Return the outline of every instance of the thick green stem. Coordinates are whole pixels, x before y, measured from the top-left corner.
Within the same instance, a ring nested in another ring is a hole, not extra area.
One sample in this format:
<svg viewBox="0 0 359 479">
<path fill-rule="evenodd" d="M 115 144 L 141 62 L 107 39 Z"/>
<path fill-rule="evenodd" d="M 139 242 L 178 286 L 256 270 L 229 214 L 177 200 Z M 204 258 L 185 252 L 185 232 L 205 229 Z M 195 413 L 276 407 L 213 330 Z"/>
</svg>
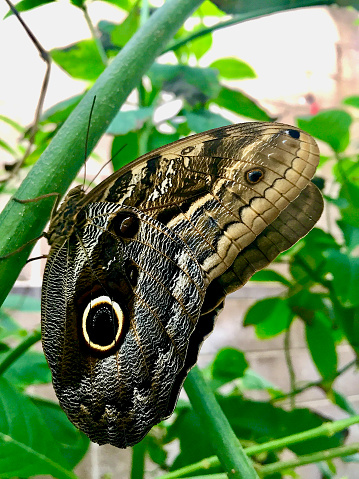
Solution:
<svg viewBox="0 0 359 479">
<path fill-rule="evenodd" d="M 39 330 L 35 330 L 27 335 L 24 340 L 20 343 L 5 356 L 0 363 L 0 377 L 24 352 L 41 339 L 41 333 Z"/>
<path fill-rule="evenodd" d="M 201 373 L 196 365 L 188 375 L 184 385 L 187 394 L 191 402 L 192 407 L 200 419 L 203 431 L 208 438 L 208 442 L 213 446 L 222 465 L 227 473 L 229 478 L 240 479 L 252 479 L 259 478 L 250 461 L 244 452 L 227 419 L 220 407 L 212 391 L 205 382 Z"/>
<path fill-rule="evenodd" d="M 140 79 L 189 15 L 201 4 L 203 0 L 167 0 L 136 33 L 99 77 L 94 85 L 71 114 L 21 185 L 15 196 L 20 199 L 32 199 L 48 193 L 56 192 L 63 195 L 78 172 L 84 160 L 84 145 L 90 110 L 95 95 L 96 101 L 91 121 L 91 126 L 88 144 L 88 152 L 92 150 L 132 90 L 139 85 Z M 50 215 L 53 201 L 45 199 L 31 204 L 21 204 L 10 200 L 0 217 L 0 256 L 14 251 L 32 239 L 39 236 L 43 230 Z M 30 245 L 21 252 L 0 261 L 0 305 L 11 288 L 26 260 L 31 249 Z"/>
<path fill-rule="evenodd" d="M 251 446 L 245 449 L 245 454 L 248 456 L 252 456 L 271 451 L 285 448 L 292 444 L 303 442 L 307 440 L 323 436 L 330 437 L 339 432 L 350 427 L 351 426 L 359 423 L 359 416 L 354 416 L 352 417 L 332 422 L 325 423 L 313 429 L 271 441 L 258 445 Z M 186 477 L 199 471 L 211 469 L 220 465 L 219 459 L 215 456 L 211 456 L 198 462 L 161 476 L 161 479 L 172 479 Z M 327 451 L 322 451 L 323 459 Z"/>
<path fill-rule="evenodd" d="M 145 459 L 146 445 L 146 440 L 142 440 L 141 442 L 132 447 L 132 460 L 131 475 L 131 479 L 142 479 L 144 476 Z"/>
</svg>

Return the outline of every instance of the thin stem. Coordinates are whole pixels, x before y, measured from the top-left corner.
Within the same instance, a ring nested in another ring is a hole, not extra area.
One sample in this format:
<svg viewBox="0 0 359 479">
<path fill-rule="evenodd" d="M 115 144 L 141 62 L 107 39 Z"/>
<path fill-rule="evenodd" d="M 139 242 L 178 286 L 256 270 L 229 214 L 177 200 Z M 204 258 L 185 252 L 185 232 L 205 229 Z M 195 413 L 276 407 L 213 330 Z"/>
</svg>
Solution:
<svg viewBox="0 0 359 479">
<path fill-rule="evenodd" d="M 149 16 L 149 4 L 148 0 L 142 0 L 141 6 L 140 17 L 140 24 L 141 26 L 148 20 Z"/>
<path fill-rule="evenodd" d="M 300 456 L 294 459 L 286 461 L 280 461 L 273 464 L 265 465 L 258 469 L 259 477 L 263 477 L 274 474 L 278 472 L 299 467 L 305 465 L 340 457 L 344 457 L 359 452 L 359 442 L 348 445 L 330 449 L 325 451 L 322 451 L 307 455 Z"/>
<path fill-rule="evenodd" d="M 184 386 L 193 408 L 199 418 L 204 432 L 208 438 L 208 442 L 213 446 L 222 465 L 227 473 L 229 478 L 238 479 L 254 479 L 258 477 L 250 461 L 244 452 L 227 419 L 220 407 L 212 391 L 205 382 L 201 373 L 196 365 L 190 372 L 185 382 Z"/>
<path fill-rule="evenodd" d="M 27 335 L 24 340 L 8 353 L 0 363 L 0 376 L 4 374 L 4 373 L 22 354 L 34 344 L 41 339 L 41 334 L 40 330 L 35 330 Z"/>
<path fill-rule="evenodd" d="M 81 7 L 81 8 L 84 14 L 85 19 L 90 30 L 91 34 L 92 37 L 95 42 L 98 51 L 101 58 L 102 62 L 106 67 L 108 63 L 108 59 L 106 53 L 100 40 L 97 34 L 94 26 L 88 13 L 88 11 L 85 4 L 84 3 Z"/>
<path fill-rule="evenodd" d="M 287 365 L 290 381 L 290 389 L 291 391 L 295 389 L 296 385 L 294 368 L 290 352 L 290 332 L 291 324 L 289 324 L 284 336 L 284 346 L 285 360 Z M 295 395 L 291 395 L 290 398 L 290 406 L 292 410 L 295 409 Z"/>
<path fill-rule="evenodd" d="M 131 475 L 131 479 L 142 479 L 144 476 L 145 454 L 146 452 L 146 440 L 142 440 L 142 441 L 135 445 L 132 449 L 132 460 Z"/>
<path fill-rule="evenodd" d="M 323 436 L 330 437 L 339 432 L 351 426 L 359 423 L 359 415 L 348 418 L 323 424 L 315 428 L 299 433 L 257 445 L 251 446 L 245 449 L 245 455 L 250 456 L 257 455 L 263 453 L 285 448 L 292 444 L 303 442 L 307 440 Z M 187 476 L 202 470 L 208 470 L 211 468 L 218 467 L 220 463 L 219 459 L 215 456 L 211 456 L 198 462 L 161 476 L 161 479 L 173 479 Z M 322 454 L 326 454 L 325 450 Z"/>
</svg>

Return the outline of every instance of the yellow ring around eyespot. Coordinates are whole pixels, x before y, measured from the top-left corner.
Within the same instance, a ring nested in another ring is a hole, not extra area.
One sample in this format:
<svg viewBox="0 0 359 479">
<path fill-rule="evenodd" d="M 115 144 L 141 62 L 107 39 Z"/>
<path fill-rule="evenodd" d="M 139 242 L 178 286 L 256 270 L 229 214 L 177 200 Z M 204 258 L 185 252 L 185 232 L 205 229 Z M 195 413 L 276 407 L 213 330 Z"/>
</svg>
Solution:
<svg viewBox="0 0 359 479">
<path fill-rule="evenodd" d="M 107 296 L 102 296 L 90 301 L 85 310 L 83 314 L 82 321 L 82 331 L 84 338 L 86 342 L 91 348 L 101 352 L 105 352 L 109 350 L 114 347 L 119 338 L 123 328 L 124 320 L 124 315 L 122 310 L 118 303 L 112 300 Z M 116 335 L 114 339 L 110 344 L 105 346 L 101 346 L 91 341 L 87 332 L 86 325 L 86 321 L 89 313 L 92 308 L 99 305 L 104 303 L 109 304 L 113 309 L 118 322 L 118 327 Z"/>
</svg>

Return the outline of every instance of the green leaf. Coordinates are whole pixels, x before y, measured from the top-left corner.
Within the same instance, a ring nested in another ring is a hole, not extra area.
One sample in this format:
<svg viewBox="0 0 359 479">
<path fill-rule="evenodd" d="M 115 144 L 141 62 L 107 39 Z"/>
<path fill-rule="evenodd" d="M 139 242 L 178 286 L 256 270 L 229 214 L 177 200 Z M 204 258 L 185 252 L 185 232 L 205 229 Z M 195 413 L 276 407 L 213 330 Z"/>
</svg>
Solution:
<svg viewBox="0 0 359 479">
<path fill-rule="evenodd" d="M 205 109 L 194 111 L 184 111 L 183 113 L 187 120 L 190 130 L 196 133 L 199 133 L 208 130 L 228 125 L 229 121 L 224 118 L 219 114 L 213 113 Z"/>
<path fill-rule="evenodd" d="M 21 389 L 23 389 L 31 385 L 38 384 L 46 384 L 51 382 L 51 374 L 47 363 L 43 353 L 31 350 L 28 350 L 23 354 L 9 367 L 4 374 L 4 377 L 14 385 Z"/>
<path fill-rule="evenodd" d="M 18 12 L 21 12 L 28 11 L 43 5 L 54 2 L 56 0 L 23 0 L 19 2 L 15 5 L 15 6 Z M 13 14 L 10 10 L 5 16 L 4 18 L 6 18 L 11 15 Z"/>
<path fill-rule="evenodd" d="M 348 399 L 343 395 L 336 390 L 335 389 L 331 389 L 327 394 L 327 395 L 332 402 L 338 406 L 343 410 L 349 414 L 353 416 L 357 415 L 357 412 Z"/>
<path fill-rule="evenodd" d="M 41 309 L 41 302 L 39 298 L 32 297 L 27 295 L 14 294 L 10 294 L 6 299 L 3 304 L 3 308 L 8 308 L 6 309 L 14 310 L 32 312 L 39 312 Z"/>
<path fill-rule="evenodd" d="M 102 61 L 94 40 L 84 40 L 62 49 L 54 49 L 50 51 L 51 56 L 54 61 L 73 78 L 91 81 L 95 81 L 102 72 L 104 71 L 105 67 Z"/>
<path fill-rule="evenodd" d="M 65 461 L 67 466 L 72 469 L 80 462 L 87 450 L 90 443 L 89 439 L 70 422 L 62 409 L 56 403 L 40 398 L 30 397 L 31 401 L 36 407 L 46 423 L 51 425 L 51 431 L 55 439 L 62 456 Z"/>
<path fill-rule="evenodd" d="M 270 393 L 273 397 L 284 394 L 282 393 L 284 392 L 279 389 L 273 384 L 253 370 L 248 368 L 244 373 L 242 381 L 243 388 L 250 390 L 265 390 Z"/>
<path fill-rule="evenodd" d="M 139 141 L 138 139 L 139 133 L 137 132 L 130 132 L 126 135 L 122 136 L 116 136 L 112 142 L 111 155 L 114 171 L 116 171 L 130 162 L 137 158 L 139 153 L 138 145 Z"/>
<path fill-rule="evenodd" d="M 218 105 L 231 111 L 239 115 L 260 121 L 270 121 L 272 120 L 269 116 L 263 109 L 258 106 L 256 102 L 247 96 L 242 93 L 242 92 L 223 87 L 222 87 L 217 97 L 214 97 L 210 100 Z"/>
<path fill-rule="evenodd" d="M 6 142 L 0 139 L 0 148 L 1 148 L 9 153 L 14 157 L 16 158 L 17 154 L 13 148 Z"/>
<path fill-rule="evenodd" d="M 66 119 L 79 102 L 83 98 L 84 94 L 80 94 L 67 99 L 56 104 L 44 112 L 40 118 L 40 122 L 55 123 L 61 123 L 66 120 Z"/>
<path fill-rule="evenodd" d="M 359 305 L 359 258 L 347 255 L 338 251 L 330 251 L 327 255 L 327 265 L 333 276 L 332 284 L 338 299 L 343 306 L 348 308 Z"/>
<path fill-rule="evenodd" d="M 236 79 L 241 79 L 256 78 L 256 74 L 252 68 L 245 62 L 241 60 L 234 58 L 223 58 L 213 62 L 210 66 L 210 68 L 217 69 L 221 77 L 229 80 Z"/>
<path fill-rule="evenodd" d="M 137 30 L 139 26 L 140 22 L 140 11 L 138 5 L 138 0 L 133 7 L 124 21 L 113 29 L 111 33 L 111 39 L 114 45 L 116 45 L 123 48 Z"/>
<path fill-rule="evenodd" d="M 248 364 L 246 360 L 243 352 L 233 348 L 224 348 L 219 351 L 214 359 L 211 369 L 212 374 L 213 378 L 219 381 L 223 384 L 243 376 L 244 372 L 248 368 Z"/>
<path fill-rule="evenodd" d="M 152 116 L 153 112 L 153 107 L 143 107 L 136 110 L 126 111 L 122 111 L 118 112 L 114 119 L 110 124 L 107 130 L 107 134 L 118 135 L 125 135 L 131 131 L 135 131 L 141 129 L 145 121 L 149 120 Z"/>
<path fill-rule="evenodd" d="M 340 304 L 336 297 L 332 293 L 331 298 L 333 305 L 335 314 L 335 318 L 337 322 L 340 326 L 345 334 L 348 341 L 354 350 L 355 354 L 359 357 L 359 307 L 345 308 Z"/>
<path fill-rule="evenodd" d="M 331 329 L 325 319 L 323 320 L 320 312 L 316 312 L 314 320 L 310 323 L 306 323 L 306 339 L 313 361 L 322 377 L 326 380 L 333 381 L 335 377 L 337 369 L 337 357 L 335 345 Z"/>
<path fill-rule="evenodd" d="M 77 478 L 74 474 L 63 465 L 64 461 L 56 442 L 46 422 L 29 398 L 14 388 L 2 377 L 0 381 L 0 446 L 1 450 L 0 463 L 0 478 L 27 477 L 44 474 L 48 474 L 59 479 Z"/>
<path fill-rule="evenodd" d="M 343 104 L 351 106 L 357 108 L 359 108 L 359 96 L 355 95 L 356 96 L 351 96 L 346 98 L 343 100 Z"/>
<path fill-rule="evenodd" d="M 22 329 L 15 321 L 12 317 L 7 314 L 3 309 L 0 309 L 0 342 L 7 338 L 13 336 L 23 338 L 26 334 L 26 330 Z"/>
<path fill-rule="evenodd" d="M 349 224 L 342 220 L 338 220 L 337 223 L 343 234 L 346 246 L 347 246 L 349 252 L 350 252 L 359 245 L 359 227 Z"/>
<path fill-rule="evenodd" d="M 256 335 L 261 339 L 265 339 L 279 334 L 288 328 L 294 316 L 286 300 L 279 297 L 275 297 L 271 298 L 267 298 L 257 302 L 247 310 L 243 323 L 245 327 L 251 325 L 255 326 Z"/>
<path fill-rule="evenodd" d="M 286 286 L 291 286 L 291 283 L 284 276 L 273 270 L 267 269 L 262 270 L 258 271 L 252 276 L 251 281 L 258 282 L 279 282 Z"/>
<path fill-rule="evenodd" d="M 126 11 L 129 11 L 132 7 L 134 3 L 134 0 L 102 0 L 108 3 L 112 4 Z"/>
<path fill-rule="evenodd" d="M 349 144 L 350 136 L 349 128 L 350 128 L 352 121 L 352 117 L 346 112 L 342 110 L 330 110 L 321 112 L 314 116 L 299 118 L 297 120 L 299 127 L 315 137 L 330 145 L 335 152 L 339 153 L 345 150 Z"/>
<path fill-rule="evenodd" d="M 0 120 L 6 123 L 20 133 L 23 134 L 25 130 L 25 128 L 20 125 L 20 124 L 9 118 L 3 115 L 0 115 Z"/>
</svg>

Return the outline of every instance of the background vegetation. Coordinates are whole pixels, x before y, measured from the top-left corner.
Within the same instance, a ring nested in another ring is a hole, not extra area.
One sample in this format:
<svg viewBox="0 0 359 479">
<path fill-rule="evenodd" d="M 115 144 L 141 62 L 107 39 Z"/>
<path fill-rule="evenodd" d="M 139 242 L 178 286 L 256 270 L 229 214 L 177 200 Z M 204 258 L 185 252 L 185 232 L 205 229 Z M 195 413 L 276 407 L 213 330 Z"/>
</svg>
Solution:
<svg viewBox="0 0 359 479">
<path fill-rule="evenodd" d="M 278 260 L 288 265 L 287 273 L 283 275 L 272 269 L 257 273 L 252 280 L 280 282 L 285 289 L 281 296 L 260 300 L 248 310 L 243 324 L 254 328 L 259 339 L 264 340 L 280 334 L 287 338 L 295 321 L 303 321 L 308 349 L 321 379 L 297 388 L 288 346 L 288 366 L 292 380 L 291 391 L 283 391 L 263 379 L 251 369 L 242 351 L 230 348 L 221 350 L 203 373 L 206 384 L 196 368 L 185 385 L 191 402 L 180 401 L 172 419 L 155 427 L 142 443 L 134 448 L 132 477 L 139 478 L 143 476 L 143 461 L 146 454 L 165 471 L 165 478 L 196 476 L 228 477 L 258 477 L 281 478 L 285 473 L 297 478 L 295 468 L 302 464 L 317 463 L 323 478 L 337 477 L 333 457 L 359 461 L 359 444 L 348 441 L 348 427 L 359 421 L 353 406 L 336 388 L 336 379 L 347 370 L 355 367 L 359 350 L 359 166 L 357 153 L 351 144 L 350 129 L 355 119 L 352 112 L 359 107 L 359 97 L 346 98 L 340 109 L 325 111 L 309 118 L 298 118 L 298 126 L 328 145 L 332 154 L 321 158 L 321 165 L 331 166 L 333 182 L 328 188 L 319 173 L 315 181 L 323 191 L 328 204 L 328 226 L 326 231 L 316 228 Z M 95 117 L 90 129 L 98 132 L 90 138 L 90 149 L 104 130 L 112 137 L 112 155 L 126 144 L 126 154 L 112 157 L 114 169 L 148 151 L 192 133 L 228 124 L 226 110 L 251 120 L 270 121 L 271 117 L 257 102 L 240 91 L 224 85 L 223 80 L 252 78 L 256 75 L 251 67 L 238 59 L 225 57 L 204 68 L 198 67 L 198 61 L 211 47 L 212 33 L 215 29 L 269 12 L 293 7 L 334 2 L 306 2 L 268 1 L 264 11 L 260 2 L 212 1 L 206 0 L 194 13 L 190 28 L 181 26 L 170 42 L 165 37 L 157 53 L 173 51 L 173 62 L 167 65 L 156 60 L 146 72 L 134 72 L 126 91 L 137 90 L 136 103 L 130 111 L 119 110 L 125 94 L 104 125 Z M 40 310 L 39 301 L 11 294 L 0 311 L 0 477 L 5 478 L 49 474 L 58 478 L 76 477 L 73 470 L 84 455 L 89 445 L 87 438 L 73 427 L 56 404 L 33 396 L 28 391 L 29 385 L 49 383 L 51 378 L 44 356 L 31 347 L 41 338 L 38 330 L 27 332 L 12 319 L 12 310 L 19 307 L 24 311 Z M 87 12 L 86 2 L 73 0 L 74 8 L 81 9 L 93 32 L 93 38 L 50 52 L 51 58 L 73 78 L 84 80 L 100 94 L 107 86 L 96 81 L 117 54 L 126 54 L 131 39 L 135 49 L 141 49 L 141 25 L 152 23 L 154 10 L 146 1 L 120 0 L 109 1 L 127 13 L 121 24 L 106 22 L 93 26 Z M 82 111 L 82 124 L 74 127 L 82 133 L 88 119 L 89 103 L 85 93 L 66 99 L 42 114 L 35 130 L 27 129 L 7 117 L 0 117 L 23 135 L 23 142 L 13 146 L 1 137 L 0 148 L 11 153 L 15 161 L 5 166 L 7 178 L 0 186 L 2 192 L 12 192 L 13 179 L 20 170 L 29 170 L 36 164 L 40 176 L 46 176 L 48 166 L 41 166 L 41 155 L 72 112 Z M 308 409 L 296 407 L 296 395 L 311 387 L 320 388 L 330 400 L 345 412 L 347 419 L 333 422 Z M 355 359 L 339 369 L 337 347 L 344 341 L 350 343 Z M 64 192 L 80 166 L 80 159 L 75 167 L 59 169 L 55 162 L 55 174 L 66 177 L 57 191 Z M 231 448 L 233 431 L 255 463 L 255 471 L 242 457 L 240 448 Z M 179 100 L 177 109 L 158 122 L 156 114 L 169 100 Z M 46 0 L 23 0 L 16 7 L 23 11 L 41 6 Z M 180 447 L 175 459 L 169 462 L 166 446 L 177 438 Z M 267 401 L 248 400 L 247 392 L 255 389 L 266 391 Z M 8 209 L 2 217 L 3 237 L 9 237 L 9 219 L 13 212 Z M 293 452 L 291 461 L 281 460 L 281 452 L 285 449 Z M 28 237 L 34 237 L 32 227 L 22 220 L 21 230 L 26 229 Z M 1 251 L 13 251 L 19 245 L 9 240 Z M 216 19 L 214 26 L 208 28 L 203 20 L 209 17 Z M 34 219 L 44 214 L 42 209 L 34 205 Z M 167 0 L 166 4 L 186 5 L 184 0 Z M 162 15 L 163 29 L 174 29 Z M 11 281 L 1 281 L 5 293 L 11 286 Z M 2 261 L 6 279 L 12 270 Z M 75 154 L 83 149 L 83 133 Z M 213 104 L 221 108 L 222 114 L 213 112 Z M 209 442 L 212 433 L 218 438 L 217 443 Z M 228 419 L 223 420 L 217 402 Z M 216 419 L 225 424 L 221 430 Z M 39 196 L 29 190 L 29 197 Z M 47 215 L 52 207 L 49 200 Z"/>
</svg>

